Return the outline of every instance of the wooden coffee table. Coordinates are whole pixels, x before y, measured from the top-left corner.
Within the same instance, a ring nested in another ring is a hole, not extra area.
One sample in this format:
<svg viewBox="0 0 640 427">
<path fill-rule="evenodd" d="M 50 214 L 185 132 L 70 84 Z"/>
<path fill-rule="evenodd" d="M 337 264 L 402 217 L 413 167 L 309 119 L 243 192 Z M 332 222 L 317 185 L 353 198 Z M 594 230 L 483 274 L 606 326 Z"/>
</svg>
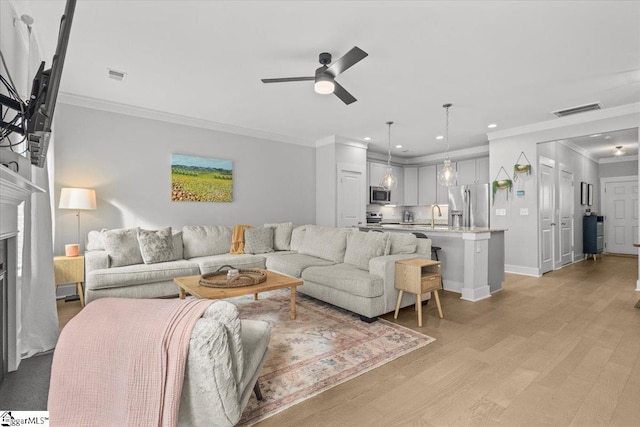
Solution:
<svg viewBox="0 0 640 427">
<path fill-rule="evenodd" d="M 199 283 L 202 276 L 200 275 L 174 278 L 174 282 L 180 287 L 180 298 L 184 299 L 188 293 L 198 298 L 205 299 L 222 299 L 253 294 L 256 301 L 258 298 L 258 293 L 285 288 L 290 288 L 291 292 L 290 301 L 290 319 L 296 319 L 296 287 L 303 284 L 302 280 L 297 279 L 267 270 L 264 271 L 267 273 L 267 280 L 256 285 L 231 288 L 217 288 L 202 286 Z"/>
</svg>

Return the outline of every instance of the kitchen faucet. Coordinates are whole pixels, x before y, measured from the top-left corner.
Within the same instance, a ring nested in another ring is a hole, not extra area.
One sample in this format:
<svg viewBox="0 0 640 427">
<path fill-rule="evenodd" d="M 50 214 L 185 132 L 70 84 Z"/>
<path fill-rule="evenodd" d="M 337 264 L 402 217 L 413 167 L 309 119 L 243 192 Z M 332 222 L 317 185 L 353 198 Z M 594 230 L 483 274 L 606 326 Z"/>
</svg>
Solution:
<svg viewBox="0 0 640 427">
<path fill-rule="evenodd" d="M 431 228 L 433 229 L 435 226 L 434 210 L 437 206 L 439 218 L 440 217 L 442 216 L 441 207 L 437 204 L 433 204 L 431 207 Z"/>
</svg>

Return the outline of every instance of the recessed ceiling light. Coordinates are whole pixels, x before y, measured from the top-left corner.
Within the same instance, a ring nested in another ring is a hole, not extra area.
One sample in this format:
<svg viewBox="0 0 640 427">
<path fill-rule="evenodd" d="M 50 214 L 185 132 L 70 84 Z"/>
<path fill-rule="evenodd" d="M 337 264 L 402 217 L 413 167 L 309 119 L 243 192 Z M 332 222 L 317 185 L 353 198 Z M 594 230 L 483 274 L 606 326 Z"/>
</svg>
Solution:
<svg viewBox="0 0 640 427">
<path fill-rule="evenodd" d="M 622 150 L 623 146 L 615 146 L 616 150 L 614 151 L 614 155 L 616 156 L 620 156 L 624 154 L 624 151 Z"/>
<path fill-rule="evenodd" d="M 437 141 L 438 140 L 440 140 L 444 139 L 444 136 L 440 135 L 438 136 L 436 136 Z"/>
<path fill-rule="evenodd" d="M 395 148 L 401 148 L 404 146 L 400 145 L 396 145 Z"/>
<path fill-rule="evenodd" d="M 490 124 L 487 127 L 491 129 L 496 128 L 498 125 L 494 123 Z"/>
<path fill-rule="evenodd" d="M 371 137 L 364 137 L 364 141 L 371 141 Z"/>
<path fill-rule="evenodd" d="M 593 138 L 601 136 L 603 134 L 598 133 L 596 134 L 588 135 Z"/>
<path fill-rule="evenodd" d="M 612 138 L 610 135 L 607 135 L 603 138 L 607 140 L 608 140 Z"/>
</svg>

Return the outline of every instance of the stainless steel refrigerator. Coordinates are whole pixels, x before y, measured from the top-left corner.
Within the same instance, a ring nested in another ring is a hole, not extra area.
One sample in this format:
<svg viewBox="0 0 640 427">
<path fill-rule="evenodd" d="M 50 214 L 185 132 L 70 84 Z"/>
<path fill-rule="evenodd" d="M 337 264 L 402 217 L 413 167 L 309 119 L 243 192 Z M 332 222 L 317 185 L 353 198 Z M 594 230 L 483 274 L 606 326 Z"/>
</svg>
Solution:
<svg viewBox="0 0 640 427">
<path fill-rule="evenodd" d="M 449 187 L 449 212 L 448 225 L 454 227 L 489 227 L 490 215 L 490 199 L 489 184 L 473 184 L 469 185 L 453 186 Z"/>
</svg>

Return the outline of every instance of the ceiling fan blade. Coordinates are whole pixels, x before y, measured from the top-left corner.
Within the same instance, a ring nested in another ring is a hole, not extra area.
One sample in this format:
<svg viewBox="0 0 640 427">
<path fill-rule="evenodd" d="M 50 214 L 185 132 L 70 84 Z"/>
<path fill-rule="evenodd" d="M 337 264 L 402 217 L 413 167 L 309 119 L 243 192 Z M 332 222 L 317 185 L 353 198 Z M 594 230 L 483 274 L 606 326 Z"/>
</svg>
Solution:
<svg viewBox="0 0 640 427">
<path fill-rule="evenodd" d="M 358 47 L 354 47 L 342 57 L 336 61 L 332 63 L 326 71 L 335 77 L 368 56 L 369 55 Z"/>
<path fill-rule="evenodd" d="M 314 81 L 316 77 L 312 76 L 314 77 L 298 77 L 284 78 L 262 79 L 260 80 L 264 83 L 273 83 L 286 82 L 307 81 Z"/>
<path fill-rule="evenodd" d="M 358 100 L 345 89 L 341 85 L 334 81 L 335 88 L 334 90 L 334 94 L 339 98 L 347 105 L 348 105 Z"/>
</svg>

